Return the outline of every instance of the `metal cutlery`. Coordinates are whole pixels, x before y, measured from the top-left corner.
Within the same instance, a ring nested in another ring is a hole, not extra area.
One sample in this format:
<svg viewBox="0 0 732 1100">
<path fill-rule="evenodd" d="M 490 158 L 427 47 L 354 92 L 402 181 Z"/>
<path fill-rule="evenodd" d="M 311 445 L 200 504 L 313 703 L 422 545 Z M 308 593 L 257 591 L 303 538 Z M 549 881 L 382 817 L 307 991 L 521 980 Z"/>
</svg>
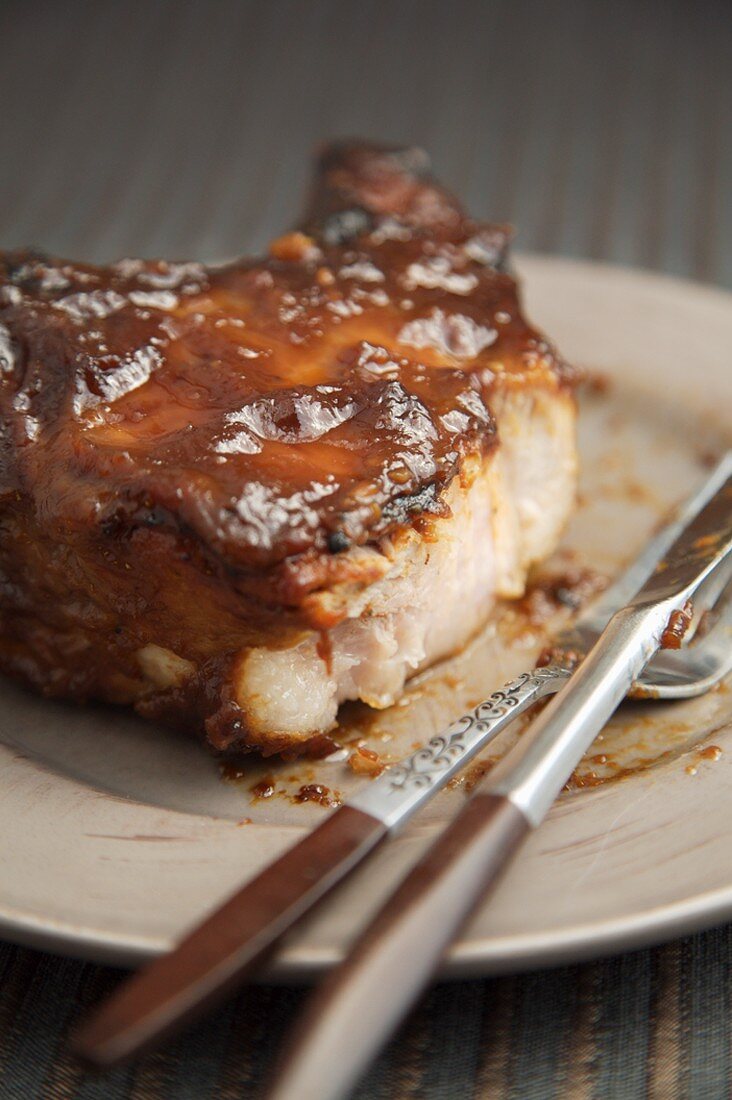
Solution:
<svg viewBox="0 0 732 1100">
<path fill-rule="evenodd" d="M 73 1042 L 77 1053 L 96 1066 L 110 1066 L 135 1055 L 201 1014 L 206 1008 L 233 990 L 289 929 L 388 836 L 393 834 L 507 725 L 541 699 L 558 691 L 566 683 L 577 660 L 589 651 L 614 613 L 626 605 L 672 544 L 732 475 L 732 453 L 728 453 L 698 490 L 572 628 L 558 635 L 554 648 L 573 657 L 526 673 L 509 683 L 401 763 L 390 768 L 243 887 L 182 940 L 176 948 L 132 977 L 80 1028 Z M 699 654 L 693 667 L 686 665 L 686 653 L 664 654 L 637 682 L 642 693 L 660 698 L 686 697 L 706 690 L 710 666 L 717 667 L 715 631 L 693 648 Z M 710 607 L 716 600 L 723 579 L 711 569 L 706 584 L 699 590 L 698 603 Z"/>
<path fill-rule="evenodd" d="M 582 756 L 656 651 L 664 645 L 680 643 L 684 626 L 692 618 L 689 603 L 707 584 L 715 593 L 732 578 L 732 476 L 728 476 L 717 492 L 674 542 L 644 585 L 624 608 L 616 612 L 581 664 L 492 772 L 488 779 L 397 888 L 343 962 L 331 973 L 305 1010 L 282 1061 L 268 1100 L 335 1100 L 344 1096 L 425 986 L 447 947 L 488 890 L 493 886 L 527 834 L 541 822 Z M 729 665 L 729 633 L 726 651 L 714 670 L 707 668 L 707 686 L 721 679 Z"/>
</svg>

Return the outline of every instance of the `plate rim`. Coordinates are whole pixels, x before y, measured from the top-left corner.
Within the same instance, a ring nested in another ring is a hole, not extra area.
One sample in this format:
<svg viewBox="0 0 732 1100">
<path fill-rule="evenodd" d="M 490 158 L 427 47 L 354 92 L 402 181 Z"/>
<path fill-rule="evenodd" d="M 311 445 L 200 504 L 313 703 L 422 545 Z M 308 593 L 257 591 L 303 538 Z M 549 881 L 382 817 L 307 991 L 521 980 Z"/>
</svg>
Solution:
<svg viewBox="0 0 732 1100">
<path fill-rule="evenodd" d="M 461 938 L 451 949 L 439 973 L 441 978 L 467 978 L 562 965 L 656 944 L 718 924 L 732 918 L 732 873 L 728 885 L 690 894 L 684 898 L 609 919 L 584 922 L 541 933 L 533 932 Z M 114 932 L 57 919 L 6 905 L 0 896 L 0 938 L 16 944 L 109 965 L 136 966 L 158 955 L 168 944 L 152 936 Z M 732 290 L 653 270 L 568 256 L 517 252 L 514 259 L 520 276 L 531 278 L 532 269 L 562 268 L 591 273 L 591 278 L 609 278 L 629 284 L 655 284 L 660 291 L 671 289 L 698 298 L 715 298 L 720 303 L 732 308 Z M 343 956 L 337 945 L 328 948 L 296 944 L 286 945 L 256 980 L 264 982 L 311 982 Z M 299 826 L 276 826 L 297 831 Z"/>
<path fill-rule="evenodd" d="M 691 895 L 685 899 L 612 920 L 582 923 L 543 935 L 530 933 L 463 939 L 452 945 L 436 976 L 436 980 L 485 977 L 567 965 L 659 944 L 721 924 L 732 918 L 732 884 L 728 886 Z M 0 938 L 12 944 L 103 965 L 134 969 L 165 953 L 167 945 L 150 937 L 117 934 L 113 939 L 105 931 L 75 927 L 70 923 L 6 908 L 0 915 Z M 254 984 L 311 984 L 342 959 L 343 953 L 336 948 L 303 947 L 285 948 L 262 970 L 248 979 Z"/>
</svg>

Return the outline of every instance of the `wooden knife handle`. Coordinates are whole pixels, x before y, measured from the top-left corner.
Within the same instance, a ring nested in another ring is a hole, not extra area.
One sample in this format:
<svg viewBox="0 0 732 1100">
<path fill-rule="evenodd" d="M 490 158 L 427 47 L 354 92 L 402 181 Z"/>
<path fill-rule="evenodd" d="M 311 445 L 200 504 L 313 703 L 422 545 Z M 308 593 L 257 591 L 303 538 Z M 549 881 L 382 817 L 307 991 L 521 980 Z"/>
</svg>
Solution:
<svg viewBox="0 0 732 1100">
<path fill-rule="evenodd" d="M 346 959 L 323 984 L 306 1007 L 285 1052 L 268 1100 L 334 1100 L 346 1094 L 425 986 L 443 954 L 488 889 L 492 887 L 531 826 L 525 816 L 508 798 L 487 792 L 476 794 L 393 894 Z"/>
<path fill-rule="evenodd" d="M 157 959 L 128 980 L 83 1023 L 72 1039 L 73 1051 L 87 1063 L 106 1069 L 150 1048 L 154 1043 L 180 1029 L 235 989 L 293 925 L 388 834 L 384 823 L 345 805 L 238 891 L 188 934 L 172 952 Z"/>
</svg>

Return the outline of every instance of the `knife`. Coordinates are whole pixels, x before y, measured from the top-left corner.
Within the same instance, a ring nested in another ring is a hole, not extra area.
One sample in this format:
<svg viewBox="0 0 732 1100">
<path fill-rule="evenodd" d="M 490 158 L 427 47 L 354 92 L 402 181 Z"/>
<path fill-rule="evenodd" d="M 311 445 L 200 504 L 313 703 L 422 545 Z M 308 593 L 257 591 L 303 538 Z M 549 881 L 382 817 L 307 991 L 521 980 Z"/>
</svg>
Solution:
<svg viewBox="0 0 732 1100">
<path fill-rule="evenodd" d="M 579 761 L 653 655 L 666 643 L 675 644 L 677 627 L 686 619 L 684 608 L 705 581 L 718 570 L 727 584 L 732 576 L 732 481 L 731 477 L 685 530 L 627 606 L 616 612 L 582 663 L 515 745 L 490 773 L 487 780 L 396 889 L 340 966 L 333 970 L 307 1006 L 288 1045 L 267 1100 L 336 1100 L 347 1093 L 424 988 L 443 954 L 484 895 L 496 882 L 526 836 L 540 824 Z"/>
<path fill-rule="evenodd" d="M 135 1056 L 204 1013 L 206 1009 L 234 990 L 249 972 L 265 960 L 283 935 L 388 836 L 398 832 L 422 805 L 519 714 L 556 689 L 557 677 L 570 677 L 570 668 L 555 666 L 522 674 L 398 765 L 391 767 L 229 898 L 182 939 L 172 952 L 153 961 L 130 978 L 83 1023 L 72 1039 L 72 1048 L 82 1059 L 98 1067 L 109 1067 Z M 554 639 L 558 648 L 576 648 L 584 636 L 596 637 L 616 609 L 625 605 L 693 516 L 699 512 L 732 472 L 732 456 L 727 455 L 708 479 L 630 565 L 572 627 Z"/>
</svg>

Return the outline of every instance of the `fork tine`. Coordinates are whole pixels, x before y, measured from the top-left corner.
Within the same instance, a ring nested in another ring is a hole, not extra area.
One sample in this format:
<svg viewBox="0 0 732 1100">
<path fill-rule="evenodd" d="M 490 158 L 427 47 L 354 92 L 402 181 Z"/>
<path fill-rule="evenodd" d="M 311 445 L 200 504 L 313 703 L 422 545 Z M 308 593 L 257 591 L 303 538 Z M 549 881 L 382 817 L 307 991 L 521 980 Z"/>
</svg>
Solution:
<svg viewBox="0 0 732 1100">
<path fill-rule="evenodd" d="M 700 638 L 697 634 L 689 644 L 675 652 L 665 651 L 656 656 L 630 693 L 631 696 L 645 698 L 661 695 L 665 699 L 677 699 L 690 698 L 704 693 L 732 670 L 732 584 L 729 584 L 714 607 L 713 613 L 718 617 L 711 628 Z"/>
</svg>

